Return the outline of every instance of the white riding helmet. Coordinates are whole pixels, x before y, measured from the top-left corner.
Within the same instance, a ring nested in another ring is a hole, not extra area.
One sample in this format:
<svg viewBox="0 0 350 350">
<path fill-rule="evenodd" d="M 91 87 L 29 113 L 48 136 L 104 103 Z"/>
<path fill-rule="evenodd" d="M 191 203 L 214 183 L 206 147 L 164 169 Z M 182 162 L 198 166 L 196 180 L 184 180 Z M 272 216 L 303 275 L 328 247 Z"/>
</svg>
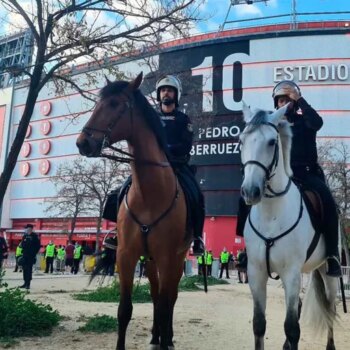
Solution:
<svg viewBox="0 0 350 350">
<path fill-rule="evenodd" d="M 167 86 L 172 87 L 174 88 L 176 93 L 175 96 L 175 102 L 177 106 L 178 104 L 181 96 L 182 90 L 182 86 L 180 80 L 176 77 L 172 75 L 167 75 L 162 77 L 157 81 L 156 86 L 157 97 L 157 101 L 160 101 L 160 88 Z"/>
<path fill-rule="evenodd" d="M 286 80 L 280 82 L 274 87 L 273 91 L 272 96 L 274 100 L 275 108 L 277 107 L 277 98 L 280 96 L 288 96 L 288 94 L 285 88 L 290 89 L 290 88 L 294 89 L 298 96 L 299 97 L 301 97 L 301 93 L 300 89 L 298 85 L 292 81 Z"/>
</svg>

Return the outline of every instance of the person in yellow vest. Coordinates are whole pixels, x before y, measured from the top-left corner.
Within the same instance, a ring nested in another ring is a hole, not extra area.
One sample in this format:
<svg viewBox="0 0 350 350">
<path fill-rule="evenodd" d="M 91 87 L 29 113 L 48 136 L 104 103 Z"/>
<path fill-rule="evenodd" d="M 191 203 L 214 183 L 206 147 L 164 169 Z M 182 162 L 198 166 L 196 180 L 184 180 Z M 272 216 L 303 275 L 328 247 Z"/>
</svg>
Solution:
<svg viewBox="0 0 350 350">
<path fill-rule="evenodd" d="M 60 244 L 57 250 L 56 261 L 56 271 L 59 272 L 64 272 L 65 268 L 65 248 L 62 246 Z"/>
<path fill-rule="evenodd" d="M 224 247 L 223 250 L 220 255 L 220 264 L 221 262 L 220 277 L 218 278 L 222 278 L 224 268 L 226 272 L 226 277 L 227 279 L 231 278 L 229 276 L 228 268 L 229 264 L 229 259 L 230 255 L 228 251 L 227 252 L 226 247 Z"/>
<path fill-rule="evenodd" d="M 45 253 L 46 266 L 45 273 L 49 273 L 49 269 L 51 274 L 52 272 L 53 274 L 53 263 L 56 251 L 56 248 L 53 242 L 54 241 L 50 241 L 48 245 L 46 246 Z"/>
<path fill-rule="evenodd" d="M 203 256 L 201 255 L 197 257 L 198 271 L 198 275 L 202 275 L 203 273 Z"/>
<path fill-rule="evenodd" d="M 143 256 L 140 256 L 139 261 L 139 268 L 140 266 L 139 274 L 139 278 L 144 277 L 145 277 L 146 273 L 146 260 L 145 256 L 141 255 Z"/>
<path fill-rule="evenodd" d="M 213 257 L 212 250 L 207 250 L 205 254 L 205 262 L 207 273 L 208 276 L 212 276 L 212 271 Z"/>
<path fill-rule="evenodd" d="M 16 263 L 14 272 L 17 272 L 19 268 L 19 272 L 22 272 L 22 265 L 20 264 L 21 260 L 20 258 L 23 256 L 23 250 L 21 242 L 20 242 L 16 249 L 15 255 Z"/>
<path fill-rule="evenodd" d="M 77 274 L 79 270 L 80 261 L 82 260 L 83 254 L 83 250 L 81 245 L 77 242 L 75 245 L 75 247 L 73 257 L 73 268 L 72 270 L 74 274 Z"/>
</svg>

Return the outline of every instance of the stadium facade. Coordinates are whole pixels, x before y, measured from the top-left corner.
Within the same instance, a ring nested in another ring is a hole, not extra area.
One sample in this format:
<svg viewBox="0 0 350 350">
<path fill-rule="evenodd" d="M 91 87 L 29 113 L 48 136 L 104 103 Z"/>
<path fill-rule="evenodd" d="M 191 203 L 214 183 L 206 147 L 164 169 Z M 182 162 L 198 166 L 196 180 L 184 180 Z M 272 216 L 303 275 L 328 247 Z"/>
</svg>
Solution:
<svg viewBox="0 0 350 350">
<path fill-rule="evenodd" d="M 242 100 L 253 107 L 273 109 L 271 94 L 274 85 L 283 79 L 293 80 L 299 85 L 305 98 L 323 117 L 324 125 L 318 135 L 318 140 L 337 139 L 349 144 L 350 116 L 350 35 L 349 23 L 344 21 L 298 23 L 292 30 L 289 24 L 282 24 L 232 30 L 200 35 L 167 43 L 151 57 L 157 68 L 152 70 L 142 55 L 128 59 L 105 61 L 104 65 L 117 64 L 120 70 L 130 77 L 135 76 L 142 70 L 145 76 L 142 89 L 146 96 L 154 96 L 155 81 L 163 74 L 176 74 L 181 80 L 184 88 L 179 107 L 190 116 L 195 126 L 196 139 L 192 151 L 191 163 L 197 166 L 197 178 L 204 193 L 206 202 L 205 242 L 217 255 L 224 246 L 235 253 L 244 243 L 235 233 L 236 215 L 241 179 L 238 136 L 242 129 Z M 25 223 L 33 223 L 44 244 L 51 238 L 58 244 L 66 244 L 65 230 L 69 229 L 69 221 L 59 218 L 51 218 L 45 211 L 45 199 L 55 196 L 55 190 L 49 178 L 54 175 L 59 165 L 78 156 L 75 140 L 90 114 L 91 102 L 86 102 L 77 92 L 69 91 L 62 97 L 55 96 L 53 87 L 49 83 L 41 92 L 1 211 L 1 227 L 6 228 L 7 237 L 12 247 L 19 241 Z M 3 167 L 5 155 L 17 129 L 27 94 L 27 86 L 25 82 L 0 89 L 0 141 L 2 145 L 0 166 Z M 74 239 L 93 243 L 96 229 L 95 217 L 80 218 Z M 85 84 L 84 71 L 94 71 L 101 77 L 99 86 L 94 87 L 93 92 L 97 92 L 104 84 L 102 69 L 84 64 L 71 70 L 81 84 Z M 104 221 L 102 229 L 107 230 L 114 226 Z M 80 116 L 72 121 L 72 115 Z"/>
</svg>

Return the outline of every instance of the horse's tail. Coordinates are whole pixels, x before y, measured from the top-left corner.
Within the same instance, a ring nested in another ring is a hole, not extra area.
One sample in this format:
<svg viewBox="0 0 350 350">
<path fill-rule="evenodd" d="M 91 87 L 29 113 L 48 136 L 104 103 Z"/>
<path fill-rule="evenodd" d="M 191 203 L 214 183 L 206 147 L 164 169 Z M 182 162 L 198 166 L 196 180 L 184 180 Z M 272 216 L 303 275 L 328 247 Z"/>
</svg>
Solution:
<svg viewBox="0 0 350 350">
<path fill-rule="evenodd" d="M 325 283 L 319 270 L 314 270 L 311 274 L 311 279 L 305 296 L 303 301 L 302 312 L 302 321 L 311 326 L 316 334 L 320 334 L 332 327 L 335 320 L 337 316 L 335 306 L 335 300 L 328 300 L 326 292 Z"/>
</svg>

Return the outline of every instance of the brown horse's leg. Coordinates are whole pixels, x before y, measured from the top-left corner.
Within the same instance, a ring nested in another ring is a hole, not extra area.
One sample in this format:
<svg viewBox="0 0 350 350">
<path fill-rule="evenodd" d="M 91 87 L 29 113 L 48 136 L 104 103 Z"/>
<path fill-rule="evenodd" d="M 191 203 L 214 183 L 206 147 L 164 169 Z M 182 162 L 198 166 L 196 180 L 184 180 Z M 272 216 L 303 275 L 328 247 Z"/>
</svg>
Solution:
<svg viewBox="0 0 350 350">
<path fill-rule="evenodd" d="M 155 346 L 159 346 L 159 340 L 160 336 L 159 323 L 157 315 L 156 308 L 158 302 L 159 292 L 159 280 L 156 265 L 153 259 L 149 261 L 147 261 L 147 276 L 149 280 L 150 283 L 151 295 L 153 303 L 153 319 L 152 334 L 152 338 L 150 344 Z"/>
<path fill-rule="evenodd" d="M 173 311 L 175 303 L 177 299 L 178 291 L 178 286 L 183 270 L 183 266 L 184 256 L 180 255 L 171 259 L 167 256 L 167 261 L 159 264 L 159 280 L 160 286 L 159 299 L 157 304 L 156 311 L 160 327 L 160 349 L 168 350 L 168 347 L 173 347 Z"/>
<path fill-rule="evenodd" d="M 133 284 L 134 276 L 134 272 L 137 260 L 133 261 L 131 260 L 132 255 L 124 252 L 118 253 L 118 266 L 119 270 L 120 290 L 120 301 L 118 309 L 118 333 L 117 350 L 125 350 L 125 340 L 127 327 L 132 315 L 132 310 L 133 310 L 131 297 L 132 293 Z"/>
</svg>

